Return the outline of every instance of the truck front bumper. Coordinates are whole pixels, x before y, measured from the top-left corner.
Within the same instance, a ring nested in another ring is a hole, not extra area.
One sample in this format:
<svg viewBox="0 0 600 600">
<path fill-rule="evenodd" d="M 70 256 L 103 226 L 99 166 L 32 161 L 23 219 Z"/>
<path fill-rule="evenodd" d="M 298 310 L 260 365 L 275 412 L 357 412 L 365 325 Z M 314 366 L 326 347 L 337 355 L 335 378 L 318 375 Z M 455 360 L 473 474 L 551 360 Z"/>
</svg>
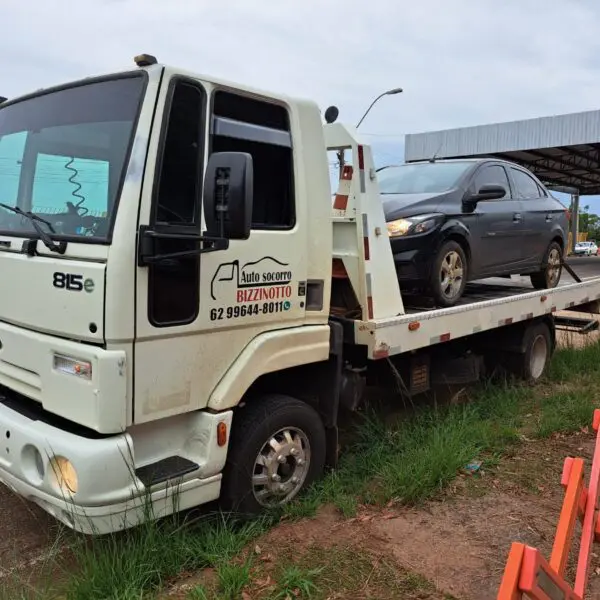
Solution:
<svg viewBox="0 0 600 600">
<path fill-rule="evenodd" d="M 220 491 L 222 460 L 213 454 L 208 462 L 197 459 L 200 469 L 177 482 L 177 487 L 165 483 L 146 488 L 135 473 L 136 468 L 173 453 L 173 448 L 160 443 L 163 436 L 180 436 L 176 440 L 185 442 L 181 420 L 173 420 L 171 428 L 167 422 L 161 434 L 147 428 L 112 436 L 98 436 L 91 432 L 75 433 L 27 414 L 7 401 L 0 391 L 0 481 L 20 496 L 34 502 L 72 529 L 88 534 L 103 534 L 132 527 L 151 515 L 156 518 L 219 498 Z M 212 415 L 198 414 L 196 422 L 212 428 Z M 138 446 L 138 461 L 134 456 Z M 188 421 L 194 421 L 194 416 L 190 415 Z M 148 443 L 153 438 L 157 444 Z"/>
</svg>

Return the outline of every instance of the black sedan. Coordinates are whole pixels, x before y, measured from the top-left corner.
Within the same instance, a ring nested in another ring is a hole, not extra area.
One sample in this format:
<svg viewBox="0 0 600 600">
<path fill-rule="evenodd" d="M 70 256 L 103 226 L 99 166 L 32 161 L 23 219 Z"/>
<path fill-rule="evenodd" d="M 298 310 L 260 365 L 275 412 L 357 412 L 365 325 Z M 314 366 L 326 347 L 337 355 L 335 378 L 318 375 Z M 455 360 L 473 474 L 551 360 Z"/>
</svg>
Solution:
<svg viewBox="0 0 600 600">
<path fill-rule="evenodd" d="M 440 307 L 453 306 L 462 297 L 467 281 L 496 276 L 529 275 L 533 286 L 538 289 L 552 288 L 558 285 L 562 271 L 562 259 L 567 240 L 568 218 L 566 209 L 531 172 L 513 163 L 491 159 L 464 159 L 460 160 L 438 160 L 385 167 L 378 172 L 380 190 L 398 276 L 402 283 L 428 291 Z"/>
</svg>

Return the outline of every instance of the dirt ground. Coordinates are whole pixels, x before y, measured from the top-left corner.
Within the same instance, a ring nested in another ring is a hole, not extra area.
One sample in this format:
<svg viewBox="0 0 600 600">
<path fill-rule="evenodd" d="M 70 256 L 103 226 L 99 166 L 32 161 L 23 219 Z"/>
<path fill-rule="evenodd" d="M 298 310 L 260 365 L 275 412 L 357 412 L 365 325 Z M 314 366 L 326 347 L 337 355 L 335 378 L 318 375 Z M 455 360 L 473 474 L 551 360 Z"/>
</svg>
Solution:
<svg viewBox="0 0 600 600">
<path fill-rule="evenodd" d="M 56 537 L 56 525 L 54 519 L 37 506 L 15 495 L 7 488 L 0 484 L 0 580 L 15 569 L 29 569 L 42 562 L 53 552 L 57 550 L 54 544 Z"/>
<path fill-rule="evenodd" d="M 495 598 L 511 543 L 518 541 L 537 547 L 549 558 L 564 491 L 559 485 L 564 456 L 582 456 L 590 468 L 594 442 L 594 435 L 581 433 L 580 435 L 539 442 L 525 442 L 512 457 L 502 461 L 499 466 L 471 480 L 462 477 L 444 497 L 442 501 L 432 502 L 418 510 L 402 511 L 394 518 L 383 522 L 375 520 L 374 526 L 377 532 L 385 537 L 387 546 L 401 565 L 425 576 L 440 589 L 464 600 Z M 596 555 L 592 563 L 592 578 L 589 593 L 590 598 L 600 598 L 600 580 L 595 571 L 600 562 Z"/>
</svg>

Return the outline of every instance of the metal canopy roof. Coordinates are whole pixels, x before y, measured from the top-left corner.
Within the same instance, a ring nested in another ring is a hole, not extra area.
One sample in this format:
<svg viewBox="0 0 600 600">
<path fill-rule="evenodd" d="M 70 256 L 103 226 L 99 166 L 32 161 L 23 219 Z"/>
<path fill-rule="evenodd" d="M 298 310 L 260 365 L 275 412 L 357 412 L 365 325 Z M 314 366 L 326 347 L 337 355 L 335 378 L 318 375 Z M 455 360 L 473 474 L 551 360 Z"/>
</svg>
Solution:
<svg viewBox="0 0 600 600">
<path fill-rule="evenodd" d="M 407 135 L 405 146 L 405 161 L 410 162 L 431 159 L 434 155 L 438 158 L 458 158 L 491 156 L 513 161 L 527 167 L 548 185 L 576 188 L 582 195 L 600 195 L 600 110 L 556 116 Z"/>
</svg>

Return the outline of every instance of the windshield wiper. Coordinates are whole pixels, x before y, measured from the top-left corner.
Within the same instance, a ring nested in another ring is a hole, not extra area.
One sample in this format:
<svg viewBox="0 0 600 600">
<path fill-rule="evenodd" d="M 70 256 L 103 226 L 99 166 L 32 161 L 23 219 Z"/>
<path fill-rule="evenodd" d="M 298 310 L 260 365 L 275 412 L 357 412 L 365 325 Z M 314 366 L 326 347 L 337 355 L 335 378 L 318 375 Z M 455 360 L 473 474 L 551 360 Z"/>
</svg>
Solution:
<svg viewBox="0 0 600 600">
<path fill-rule="evenodd" d="M 51 233 L 56 233 L 51 223 L 45 219 L 29 211 L 24 211 L 17 206 L 12 206 L 4 203 L 0 203 L 0 207 L 25 217 L 29 220 L 31 224 L 38 234 L 41 240 L 48 249 L 59 254 L 64 254 L 66 247 L 66 242 L 55 242 L 43 229 L 39 224 L 40 222 L 45 224 L 50 229 Z"/>
</svg>

